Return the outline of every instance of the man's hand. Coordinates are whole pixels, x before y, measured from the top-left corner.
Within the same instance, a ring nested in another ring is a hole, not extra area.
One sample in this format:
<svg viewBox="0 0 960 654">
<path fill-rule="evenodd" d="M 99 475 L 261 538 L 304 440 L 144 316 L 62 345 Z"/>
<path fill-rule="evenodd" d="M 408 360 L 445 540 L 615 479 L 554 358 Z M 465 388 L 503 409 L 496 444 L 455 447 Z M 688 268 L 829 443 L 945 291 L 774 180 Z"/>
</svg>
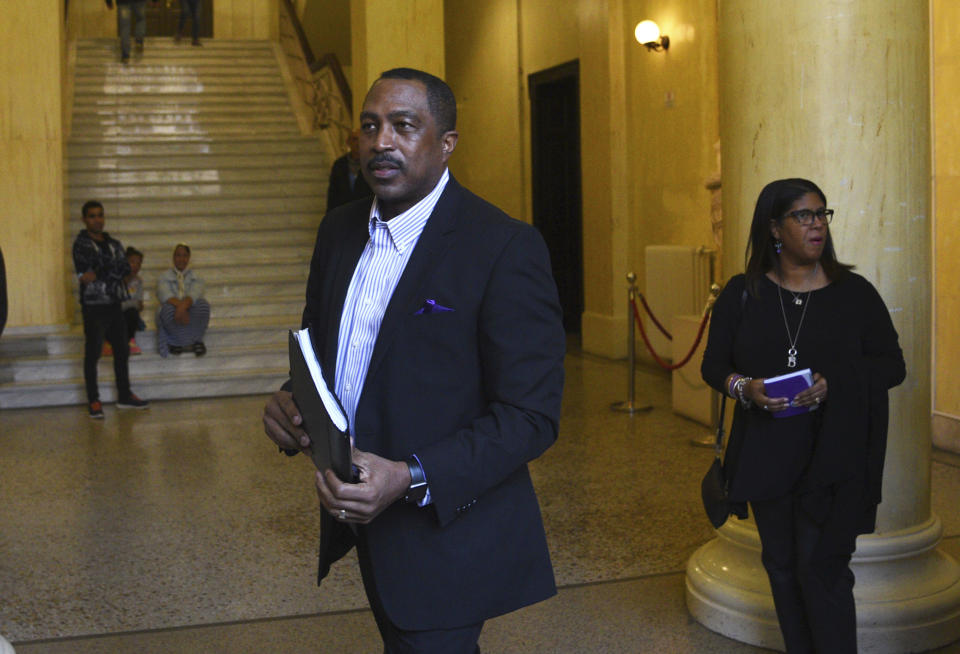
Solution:
<svg viewBox="0 0 960 654">
<path fill-rule="evenodd" d="M 386 508 L 404 495 L 411 482 L 410 472 L 405 461 L 392 461 L 373 454 L 353 449 L 353 463 L 359 470 L 359 483 L 347 483 L 340 481 L 332 470 L 316 473 L 316 482 L 318 497 L 323 508 L 341 522 L 368 524 Z"/>
<path fill-rule="evenodd" d="M 301 427 L 303 420 L 293 400 L 292 392 L 280 390 L 272 395 L 265 406 L 263 416 L 263 421 L 266 435 L 280 447 L 286 449 L 302 449 L 310 446 L 310 438 Z"/>
<path fill-rule="evenodd" d="M 190 322 L 190 318 L 189 313 L 186 307 L 182 303 L 176 307 L 174 317 L 175 323 L 182 325 L 188 325 Z"/>
<path fill-rule="evenodd" d="M 88 270 L 80 276 L 80 282 L 84 284 L 89 284 L 96 280 L 96 273 L 92 270 Z"/>
</svg>

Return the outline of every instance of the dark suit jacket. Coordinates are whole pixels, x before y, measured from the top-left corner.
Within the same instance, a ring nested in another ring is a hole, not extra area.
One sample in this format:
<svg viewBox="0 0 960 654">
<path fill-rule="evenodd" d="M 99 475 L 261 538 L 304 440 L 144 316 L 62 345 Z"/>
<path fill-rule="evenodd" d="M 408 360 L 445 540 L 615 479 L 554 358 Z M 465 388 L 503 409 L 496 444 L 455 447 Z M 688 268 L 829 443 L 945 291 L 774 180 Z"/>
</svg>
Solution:
<svg viewBox="0 0 960 654">
<path fill-rule="evenodd" d="M 409 630 L 444 629 L 475 623 L 551 596 L 556 592 L 541 516 L 527 466 L 556 440 L 560 412 L 565 338 L 556 289 L 545 244 L 535 228 L 513 219 L 463 188 L 451 177 L 397 286 L 382 322 L 355 417 L 356 447 L 393 460 L 403 460 L 416 453 L 425 468 L 433 503 L 423 508 L 398 501 L 364 528 L 377 587 L 388 616 L 398 627 Z M 357 201 L 327 214 L 319 229 L 308 285 L 303 324 L 310 325 L 332 389 L 340 318 L 349 282 L 368 237 L 369 201 Z M 319 579 L 353 544 L 352 532 L 323 511 Z M 454 311 L 417 313 L 428 299 Z"/>
<path fill-rule="evenodd" d="M 327 196 L 327 212 L 352 201 L 365 198 L 372 198 L 373 193 L 362 174 L 358 174 L 352 189 L 350 184 L 349 173 L 348 155 L 343 155 L 334 162 L 330 172 Z"/>
</svg>

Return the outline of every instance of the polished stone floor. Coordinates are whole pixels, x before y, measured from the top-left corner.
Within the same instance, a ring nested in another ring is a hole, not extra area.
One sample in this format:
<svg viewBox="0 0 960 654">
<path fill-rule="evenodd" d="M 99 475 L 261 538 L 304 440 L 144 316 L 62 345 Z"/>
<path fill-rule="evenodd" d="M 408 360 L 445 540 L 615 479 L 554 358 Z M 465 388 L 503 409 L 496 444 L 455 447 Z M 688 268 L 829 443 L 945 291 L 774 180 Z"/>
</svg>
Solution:
<svg viewBox="0 0 960 654">
<path fill-rule="evenodd" d="M 379 652 L 379 642 L 353 556 L 335 566 L 330 579 L 318 590 L 315 580 L 318 517 L 308 461 L 280 456 L 263 435 L 259 417 L 263 396 L 155 402 L 148 412 L 119 412 L 107 404 L 105 421 L 89 421 L 82 406 L 0 412 L 0 631 L 21 654 L 196 652 L 232 653 Z M 541 502 L 560 593 L 553 599 L 487 623 L 480 642 L 485 653 L 745 653 L 766 651 L 713 634 L 691 619 L 684 606 L 684 565 L 691 553 L 713 535 L 699 504 L 698 480 L 709 462 L 711 450 L 690 445 L 691 437 L 708 437 L 709 429 L 671 413 L 669 376 L 653 370 L 637 370 L 638 398 L 653 405 L 652 411 L 631 415 L 609 411 L 610 402 L 624 399 L 626 364 L 573 352 L 567 358 L 567 384 L 560 441 L 531 467 Z M 960 456 L 934 454 L 932 507 L 944 522 L 944 550 L 960 557 Z M 938 652 L 960 652 L 960 642 Z"/>
</svg>

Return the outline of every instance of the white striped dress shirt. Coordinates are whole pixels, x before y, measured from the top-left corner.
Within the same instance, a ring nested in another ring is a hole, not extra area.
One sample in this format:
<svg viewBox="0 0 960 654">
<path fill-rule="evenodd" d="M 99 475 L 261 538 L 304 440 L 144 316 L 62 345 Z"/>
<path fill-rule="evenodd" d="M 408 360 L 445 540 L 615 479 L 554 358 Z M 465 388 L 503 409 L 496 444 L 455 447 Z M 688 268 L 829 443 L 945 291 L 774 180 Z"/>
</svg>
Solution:
<svg viewBox="0 0 960 654">
<path fill-rule="evenodd" d="M 351 440 L 355 437 L 355 414 L 380 326 L 388 304 L 429 217 L 450 178 L 446 168 L 439 181 L 431 192 L 411 208 L 388 221 L 381 221 L 377 199 L 372 203 L 369 225 L 370 237 L 359 260 L 348 288 L 339 329 L 335 384 L 335 391 L 348 417 Z"/>
</svg>

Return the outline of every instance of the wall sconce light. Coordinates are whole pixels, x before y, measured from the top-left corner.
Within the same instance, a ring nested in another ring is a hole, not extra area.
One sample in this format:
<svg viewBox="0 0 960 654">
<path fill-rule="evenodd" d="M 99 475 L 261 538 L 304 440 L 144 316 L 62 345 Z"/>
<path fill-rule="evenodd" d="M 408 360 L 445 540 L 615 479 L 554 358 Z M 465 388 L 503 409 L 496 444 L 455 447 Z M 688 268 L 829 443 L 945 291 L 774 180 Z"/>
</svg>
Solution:
<svg viewBox="0 0 960 654">
<path fill-rule="evenodd" d="M 669 49 L 670 40 L 667 35 L 661 35 L 659 27 L 653 20 L 644 20 L 637 24 L 635 31 L 635 37 L 638 42 L 650 50 L 658 51 Z"/>
</svg>

